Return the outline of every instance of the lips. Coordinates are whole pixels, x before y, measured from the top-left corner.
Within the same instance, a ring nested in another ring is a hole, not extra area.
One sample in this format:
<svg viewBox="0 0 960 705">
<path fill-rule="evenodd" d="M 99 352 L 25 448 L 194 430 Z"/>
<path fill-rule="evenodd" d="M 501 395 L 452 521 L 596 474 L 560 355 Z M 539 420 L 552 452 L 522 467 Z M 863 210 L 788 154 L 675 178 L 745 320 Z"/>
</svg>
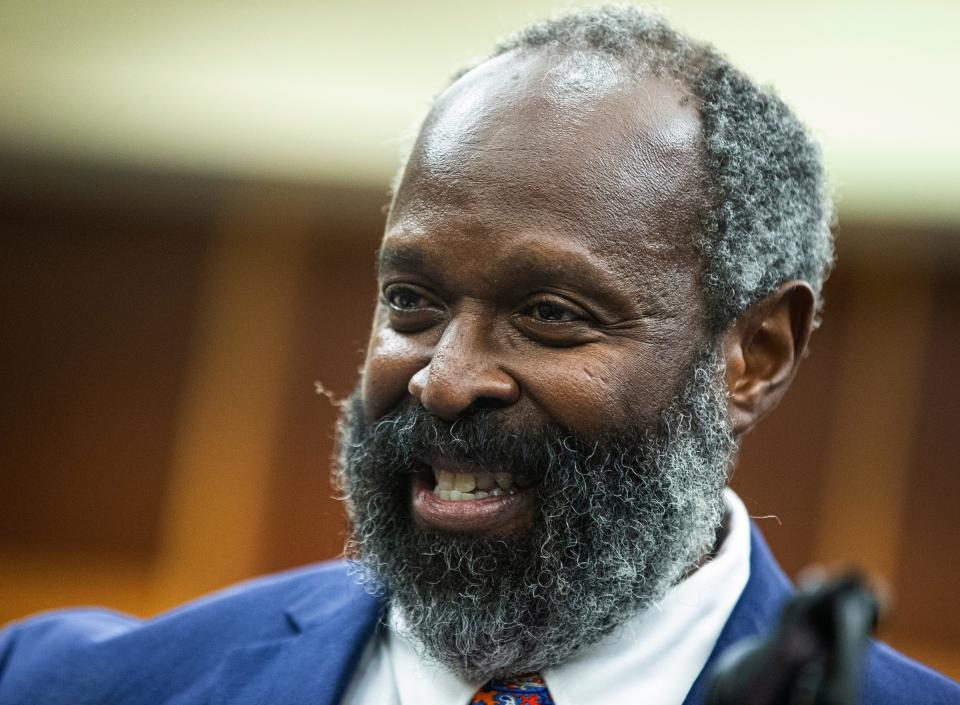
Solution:
<svg viewBox="0 0 960 705">
<path fill-rule="evenodd" d="M 411 487 L 413 515 L 418 524 L 425 528 L 455 533 L 506 534 L 529 526 L 536 506 L 536 489 L 529 476 L 519 473 L 495 471 L 440 459 L 433 459 L 424 465 L 423 470 L 413 476 Z"/>
</svg>

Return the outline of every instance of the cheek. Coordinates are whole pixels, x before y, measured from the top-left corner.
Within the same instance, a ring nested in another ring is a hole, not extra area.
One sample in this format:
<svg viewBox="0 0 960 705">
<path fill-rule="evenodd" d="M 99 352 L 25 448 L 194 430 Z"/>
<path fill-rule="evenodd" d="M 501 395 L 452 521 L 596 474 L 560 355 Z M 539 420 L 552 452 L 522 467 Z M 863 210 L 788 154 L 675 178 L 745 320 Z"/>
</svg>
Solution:
<svg viewBox="0 0 960 705">
<path fill-rule="evenodd" d="M 529 360 L 518 373 L 523 377 L 522 385 L 528 395 L 551 419 L 576 432 L 590 437 L 611 426 L 655 423 L 659 413 L 672 401 L 679 378 L 679 370 L 673 356 L 665 356 L 654 350 L 601 349 L 593 346 L 588 352 L 564 352 L 536 360 Z"/>
<path fill-rule="evenodd" d="M 368 421 L 373 421 L 380 418 L 394 409 L 409 397 L 408 385 L 413 375 L 427 364 L 428 358 L 424 346 L 420 345 L 414 337 L 401 335 L 385 326 L 374 325 L 362 371 L 362 390 L 364 411 Z"/>
</svg>

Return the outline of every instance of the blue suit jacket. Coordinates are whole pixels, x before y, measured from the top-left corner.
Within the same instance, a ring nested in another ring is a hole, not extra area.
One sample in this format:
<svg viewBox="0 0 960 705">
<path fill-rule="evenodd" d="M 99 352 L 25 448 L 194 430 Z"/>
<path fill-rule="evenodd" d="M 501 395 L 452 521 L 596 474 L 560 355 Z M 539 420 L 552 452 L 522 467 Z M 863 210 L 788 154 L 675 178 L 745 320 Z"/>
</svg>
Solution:
<svg viewBox="0 0 960 705">
<path fill-rule="evenodd" d="M 37 616 L 0 632 L 0 705 L 158 705 L 335 705 L 349 682 L 361 652 L 376 627 L 383 605 L 352 582 L 342 561 L 310 567 L 246 583 L 146 621 L 99 609 L 58 611 Z M 686 698 L 685 705 L 701 703 L 707 674 L 716 656 L 737 639 L 769 630 L 792 589 L 754 527 L 749 581 L 720 637 L 710 661 Z M 869 650 L 864 701 L 872 705 L 917 704 L 960 705 L 960 686 L 878 643 Z"/>
</svg>

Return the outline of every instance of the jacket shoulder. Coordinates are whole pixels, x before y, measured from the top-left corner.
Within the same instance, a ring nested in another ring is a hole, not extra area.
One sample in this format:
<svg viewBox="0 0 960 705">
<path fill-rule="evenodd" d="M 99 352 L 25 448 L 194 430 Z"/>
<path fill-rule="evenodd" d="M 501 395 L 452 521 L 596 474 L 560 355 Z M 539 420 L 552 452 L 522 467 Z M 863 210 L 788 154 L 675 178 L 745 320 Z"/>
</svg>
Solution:
<svg viewBox="0 0 960 705">
<path fill-rule="evenodd" d="M 960 705 L 960 687 L 957 683 L 925 666 L 908 658 L 882 642 L 874 642 L 868 651 L 863 696 L 863 702 L 867 705 L 891 705 L 909 702 L 918 705 Z"/>
<path fill-rule="evenodd" d="M 295 613 L 299 605 L 309 604 L 317 618 L 348 605 L 366 606 L 372 600 L 350 576 L 346 561 L 337 561 L 313 565 L 244 582 L 145 620 L 105 609 L 93 608 L 57 610 L 33 616 L 0 630 L 0 704 L 56 702 L 55 694 L 70 695 L 73 702 L 157 702 L 164 691 L 168 693 L 210 677 L 228 652 L 248 644 L 290 636 L 299 629 Z"/>
</svg>

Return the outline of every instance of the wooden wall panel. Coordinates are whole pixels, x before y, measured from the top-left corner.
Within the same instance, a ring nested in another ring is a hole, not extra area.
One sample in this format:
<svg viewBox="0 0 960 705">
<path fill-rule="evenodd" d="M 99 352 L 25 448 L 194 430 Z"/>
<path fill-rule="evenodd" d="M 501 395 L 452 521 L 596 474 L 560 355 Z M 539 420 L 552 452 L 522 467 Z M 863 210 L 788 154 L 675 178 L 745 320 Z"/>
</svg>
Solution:
<svg viewBox="0 0 960 705">
<path fill-rule="evenodd" d="M 920 364 L 926 350 L 930 325 L 931 287 L 928 278 L 910 266 L 889 267 L 868 262 L 858 263 L 848 295 L 851 301 L 846 346 L 837 361 L 842 379 L 835 393 L 829 454 L 817 507 L 820 517 L 813 558 L 826 565 L 856 563 L 865 573 L 892 580 L 901 551 L 900 538 L 903 529 L 904 495 L 920 398 Z"/>
<path fill-rule="evenodd" d="M 346 398 L 355 383 L 364 352 L 376 295 L 374 259 L 383 226 L 377 209 L 366 219 L 356 219 L 337 228 L 340 237 L 323 238 L 313 250 L 309 277 L 300 309 L 300 327 L 273 464 L 269 518 L 262 564 L 264 570 L 274 570 L 340 555 L 345 537 L 345 516 L 330 479 L 336 409 L 328 398 L 315 392 L 315 382 L 319 382 L 337 398 Z"/>
<path fill-rule="evenodd" d="M 182 371 L 187 363 L 199 274 L 206 246 L 207 222 L 186 222 L 170 212 L 138 216 L 114 209 L 68 207 L 60 203 L 7 202 L 0 218 L 0 332 L 0 387 L 4 398 L 0 410 L 0 547 L 46 547 L 148 556 L 158 543 L 158 498 L 163 495 L 177 417 Z"/>
<path fill-rule="evenodd" d="M 252 194 L 244 199 L 226 199 L 219 204 L 217 229 L 205 267 L 191 363 L 184 370 L 184 395 L 163 506 L 162 539 L 156 561 L 152 608 L 161 609 L 240 580 L 260 571 L 259 559 L 265 534 L 272 457 L 286 400 L 290 354 L 300 323 L 297 309 L 305 276 L 305 266 L 312 239 L 309 209 L 288 199 Z"/>
<path fill-rule="evenodd" d="M 926 356 L 912 362 L 922 373 L 921 400 L 912 447 L 912 458 L 908 469 L 904 507 L 904 520 L 895 585 L 896 599 L 893 626 L 897 633 L 914 634 L 960 647 L 960 456 L 960 276 L 950 274 L 937 282 Z"/>
</svg>

